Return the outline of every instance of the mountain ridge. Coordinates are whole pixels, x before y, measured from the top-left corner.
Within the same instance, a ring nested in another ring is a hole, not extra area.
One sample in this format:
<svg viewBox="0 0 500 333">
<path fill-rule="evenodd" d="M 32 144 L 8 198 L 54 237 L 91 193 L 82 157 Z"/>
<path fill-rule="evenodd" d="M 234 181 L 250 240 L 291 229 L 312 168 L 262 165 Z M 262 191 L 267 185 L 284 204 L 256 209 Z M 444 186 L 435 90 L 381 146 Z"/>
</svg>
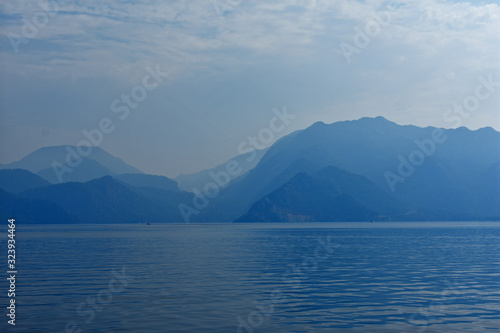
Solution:
<svg viewBox="0 0 500 333">
<path fill-rule="evenodd" d="M 79 147 L 68 145 L 61 145 L 57 146 L 50 146 L 39 148 L 17 161 L 0 166 L 0 169 L 24 169 L 36 174 L 52 183 L 58 183 L 68 181 L 87 181 L 107 175 L 113 175 L 127 173 L 137 173 L 142 174 L 143 172 L 136 168 L 127 164 L 121 159 L 110 154 L 98 146 L 87 147 L 84 149 L 90 149 L 90 153 L 80 154 Z M 81 164 L 88 164 L 82 168 Z"/>
<path fill-rule="evenodd" d="M 11 164 L 0 166 L 0 188 L 4 190 L 3 198 L 18 208 L 21 203 L 36 202 L 27 217 L 34 221 L 49 221 L 42 219 L 33 219 L 38 209 L 41 215 L 50 207 L 59 212 L 53 219 L 90 223 L 172 222 L 182 222 L 187 216 L 181 212 L 181 204 L 191 212 L 192 222 L 229 222 L 255 219 L 261 221 L 316 221 L 324 218 L 336 221 L 341 217 L 345 219 L 430 220 L 500 219 L 500 133 L 488 126 L 474 131 L 466 128 L 445 129 L 429 126 L 399 125 L 382 117 L 357 119 L 331 123 L 317 122 L 305 129 L 296 131 L 279 139 L 260 156 L 255 166 L 227 182 L 209 177 L 211 172 L 221 173 L 222 169 L 206 169 L 201 184 L 211 182 L 216 191 L 206 196 L 202 188 L 194 193 L 184 192 L 176 181 L 163 176 L 147 175 L 101 149 L 94 146 L 95 158 L 65 159 L 78 148 L 71 146 L 44 147 Z M 56 158 L 72 169 L 63 183 L 56 182 L 53 168 L 44 168 Z M 23 165 L 28 169 L 11 169 Z M 329 207 L 327 202 L 335 203 L 336 207 Z M 351 213 L 341 206 L 350 207 Z M 337 190 L 326 188 L 325 184 Z"/>
<path fill-rule="evenodd" d="M 465 131 L 461 129 L 441 129 L 429 126 L 425 128 L 412 125 L 399 125 L 382 117 L 372 118 L 365 117 L 358 120 L 338 122 L 330 124 L 319 122 L 303 130 L 293 137 L 285 137 L 271 147 L 256 167 L 237 183 L 229 185 L 220 195 L 220 199 L 213 208 L 207 210 L 207 218 L 217 219 L 216 210 L 229 212 L 235 220 L 238 211 L 247 211 L 253 203 L 268 192 L 275 190 L 289 179 L 283 179 L 280 184 L 270 185 L 291 165 L 302 158 L 309 161 L 310 169 L 318 169 L 331 165 L 349 172 L 363 176 L 372 181 L 383 190 L 390 193 L 391 189 L 385 176 L 388 171 L 397 174 L 401 159 L 408 160 L 409 156 L 421 154 L 425 160 L 421 166 L 413 167 L 414 171 L 400 183 L 396 184 L 396 195 L 400 201 L 418 203 L 421 210 L 437 212 L 427 218 L 450 215 L 482 218 L 491 213 L 497 217 L 497 210 L 489 208 L 484 213 L 480 212 L 480 203 L 470 201 L 470 193 L 473 189 L 473 185 L 481 183 L 481 174 L 500 158 L 500 133 L 492 129 Z M 416 142 L 424 142 L 434 148 L 428 155 L 422 152 Z M 439 131 L 444 139 L 441 143 L 434 142 L 430 145 L 435 131 Z M 439 210 L 447 210 L 449 214 L 438 213 Z M 482 190 L 474 190 L 477 196 Z M 469 215 L 468 211 L 476 211 Z M 441 177 L 434 177 L 440 173 Z M 450 213 L 456 211 L 456 215 Z"/>
</svg>

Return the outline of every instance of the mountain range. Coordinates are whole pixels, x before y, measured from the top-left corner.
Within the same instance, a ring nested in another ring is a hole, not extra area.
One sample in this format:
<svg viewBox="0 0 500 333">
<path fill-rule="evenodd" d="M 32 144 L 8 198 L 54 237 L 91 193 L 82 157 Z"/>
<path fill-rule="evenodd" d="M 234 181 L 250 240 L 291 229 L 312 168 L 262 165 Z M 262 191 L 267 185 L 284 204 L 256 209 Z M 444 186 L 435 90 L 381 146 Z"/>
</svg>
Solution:
<svg viewBox="0 0 500 333">
<path fill-rule="evenodd" d="M 254 203 L 287 183 L 298 173 L 313 175 L 325 167 L 331 166 L 366 178 L 395 199 L 394 204 L 406 209 L 406 213 L 388 216 L 393 220 L 449 220 L 500 219 L 500 184 L 498 180 L 498 166 L 500 159 L 500 133 L 488 127 L 473 131 L 463 127 L 455 129 L 422 128 L 410 125 L 402 126 L 380 117 L 326 124 L 319 122 L 303 130 L 281 138 L 270 148 L 255 168 L 223 190 L 199 216 L 199 220 L 234 220 L 246 214 Z M 321 193 L 309 193 L 316 198 Z"/>
<path fill-rule="evenodd" d="M 44 147 L 13 163 L 0 166 L 0 214 L 1 218 L 16 217 L 29 223 L 106 223 L 185 222 L 275 222 L 473 220 L 500 220 L 500 133 L 489 127 L 473 131 L 463 127 L 455 129 L 424 128 L 410 125 L 402 126 L 379 117 L 325 124 L 321 122 L 283 137 L 268 149 L 238 156 L 219 166 L 189 175 L 181 175 L 174 180 L 163 176 L 147 175 L 96 146 L 83 158 L 75 146 Z M 230 173 L 237 168 L 239 173 Z"/>
<path fill-rule="evenodd" d="M 83 182 L 109 175 L 115 175 L 127 173 L 134 174 L 141 174 L 141 171 L 127 164 L 122 160 L 110 154 L 98 147 L 91 147 L 91 152 L 86 156 L 80 153 L 78 147 L 69 145 L 67 146 L 54 146 L 41 148 L 27 155 L 19 161 L 4 165 L 0 165 L 0 169 L 23 169 L 31 172 L 52 183 L 73 182 Z"/>
</svg>

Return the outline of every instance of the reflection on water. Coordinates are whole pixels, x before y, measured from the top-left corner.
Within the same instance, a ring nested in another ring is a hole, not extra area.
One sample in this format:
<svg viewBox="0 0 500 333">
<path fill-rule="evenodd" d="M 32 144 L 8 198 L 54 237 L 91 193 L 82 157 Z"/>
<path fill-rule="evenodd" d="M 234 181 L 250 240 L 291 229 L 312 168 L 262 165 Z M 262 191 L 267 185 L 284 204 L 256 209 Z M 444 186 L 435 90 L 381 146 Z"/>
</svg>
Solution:
<svg viewBox="0 0 500 333">
<path fill-rule="evenodd" d="M 477 332 L 500 330 L 500 223 L 406 223 L 329 224 L 184 225 L 42 226 L 17 227 L 17 262 L 18 266 L 16 331 L 21 332 L 191 332 Z M 11 330 L 3 314 L 0 331 Z M 7 283 L 2 279 L 0 289 L 7 290 Z M 6 239 L 2 239 L 0 247 L 6 248 Z"/>
</svg>

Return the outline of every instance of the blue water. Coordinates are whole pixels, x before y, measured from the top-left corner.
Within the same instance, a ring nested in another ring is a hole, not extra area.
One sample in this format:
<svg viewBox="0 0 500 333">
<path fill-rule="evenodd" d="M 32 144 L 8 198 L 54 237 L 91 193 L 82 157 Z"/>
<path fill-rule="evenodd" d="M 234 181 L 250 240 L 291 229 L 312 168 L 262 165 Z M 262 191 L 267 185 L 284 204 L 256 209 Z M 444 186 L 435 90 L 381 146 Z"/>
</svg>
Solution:
<svg viewBox="0 0 500 333">
<path fill-rule="evenodd" d="M 444 223 L 366 223 L 199 225 L 151 225 L 17 226 L 16 328 L 9 326 L 5 313 L 0 323 L 0 332 L 76 332 L 413 332 L 500 332 L 500 223 Z M 3 277 L 0 282 L 2 307 L 7 306 L 7 283 Z M 1 237 L 0 247 L 6 253 L 6 237 Z"/>
</svg>

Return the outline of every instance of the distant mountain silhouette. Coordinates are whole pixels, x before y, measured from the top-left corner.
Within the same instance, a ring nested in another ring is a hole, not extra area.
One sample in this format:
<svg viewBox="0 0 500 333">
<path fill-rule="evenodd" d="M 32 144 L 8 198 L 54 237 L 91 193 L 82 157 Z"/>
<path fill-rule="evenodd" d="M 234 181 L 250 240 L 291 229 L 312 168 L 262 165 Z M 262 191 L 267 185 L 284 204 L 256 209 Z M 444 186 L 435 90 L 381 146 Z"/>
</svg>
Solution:
<svg viewBox="0 0 500 333">
<path fill-rule="evenodd" d="M 115 175 L 129 173 L 142 173 L 141 171 L 127 164 L 120 159 L 106 152 L 99 147 L 92 147 L 91 153 L 87 156 L 83 156 L 79 155 L 77 146 L 54 146 L 41 148 L 31 153 L 20 160 L 9 164 L 0 166 L 1 169 L 24 169 L 39 175 L 52 183 L 69 182 L 77 181 L 83 182 L 102 177 L 106 175 Z M 58 165 L 61 171 L 60 178 L 54 170 L 54 161 Z"/>
<path fill-rule="evenodd" d="M 311 176 L 302 172 L 297 174 L 287 182 L 276 190 L 265 196 L 252 205 L 248 213 L 238 219 L 237 222 L 265 222 L 269 221 L 282 222 L 292 222 L 305 221 L 309 222 L 340 221 L 388 221 L 395 217 L 408 219 L 414 210 L 411 206 L 400 202 L 396 198 L 380 189 L 376 184 L 364 177 L 346 172 L 330 165 Z M 418 219 L 422 216 L 415 215 L 413 219 Z"/>
<path fill-rule="evenodd" d="M 69 214 L 59 206 L 56 204 L 47 200 L 37 199 L 31 199 L 23 198 L 17 195 L 7 192 L 0 188 L 0 218 L 5 221 L 10 218 L 15 218 L 19 225 L 30 224 L 68 224 L 77 223 L 77 219 Z"/>
<path fill-rule="evenodd" d="M 78 160 L 68 159 L 68 154 L 75 151 L 77 147 L 65 146 L 41 148 L 17 162 L 0 166 L 1 212 L 3 217 L 14 214 L 30 223 L 104 223 L 183 222 L 187 213 L 191 222 L 226 222 L 347 221 L 390 220 L 394 221 L 423 220 L 500 220 L 500 133 L 488 127 L 473 131 L 463 128 L 443 130 L 431 127 L 401 126 L 380 117 L 326 124 L 319 122 L 281 138 L 261 156 L 243 166 L 249 155 L 241 155 L 234 159 L 242 169 L 242 174 L 229 180 L 223 173 L 228 163 L 196 174 L 178 177 L 183 181 L 183 188 L 197 187 L 200 192 L 189 193 L 181 191 L 175 181 L 163 176 L 146 175 L 96 146 L 90 155 Z M 64 180 L 61 184 L 53 167 L 54 161 L 72 170 L 64 174 Z M 204 194 L 207 183 L 217 193 Z M 48 184 L 46 180 L 57 184 Z"/>
<path fill-rule="evenodd" d="M 112 177 L 115 179 L 127 184 L 137 187 L 144 187 L 155 188 L 170 191 L 177 192 L 179 191 L 179 187 L 177 182 L 168 178 L 164 176 L 151 175 L 143 174 L 121 174 Z"/>
<path fill-rule="evenodd" d="M 26 170 L 20 169 L 6 169 L 4 170 L 0 170 L 0 188 L 8 192 L 16 193 L 21 192 L 28 189 L 50 185 L 50 183 L 37 175 L 30 172 Z"/>
<path fill-rule="evenodd" d="M 333 123 L 329 125 L 319 122 L 306 129 L 283 138 L 271 147 L 256 167 L 241 179 L 227 186 L 204 212 L 200 219 L 218 220 L 218 217 L 235 219 L 249 211 L 252 204 L 284 185 L 299 172 L 314 174 L 321 169 L 328 166 L 334 166 L 350 173 L 362 176 L 370 180 L 386 193 L 392 193 L 394 198 L 406 205 L 410 204 L 416 211 L 409 215 L 403 215 L 400 219 L 412 219 L 416 216 L 431 220 L 451 219 L 455 220 L 474 219 L 487 219 L 493 216 L 500 216 L 500 202 L 486 207 L 483 203 L 492 201 L 487 184 L 494 181 L 491 169 L 500 159 L 500 133 L 488 128 L 473 131 L 463 128 L 443 130 L 439 136 L 434 135 L 441 130 L 431 127 L 401 126 L 380 117 Z M 409 174 L 399 175 L 398 168 L 404 171 L 400 166 L 403 158 L 407 164 L 410 157 L 422 164 L 411 168 Z M 387 179 L 388 172 L 399 177 L 401 181 L 392 184 L 392 189 Z M 433 135 L 440 141 L 435 143 Z M 419 161 L 416 157 L 423 157 L 423 161 Z"/>
<path fill-rule="evenodd" d="M 76 217 L 79 223 L 107 223 L 174 222 L 182 222 L 182 218 L 177 208 L 178 203 L 183 200 L 189 200 L 191 195 L 184 193 L 177 193 L 156 188 L 137 188 L 123 184 L 109 176 L 83 183 L 74 182 L 59 184 L 28 190 L 20 193 L 19 196 L 26 199 L 50 201 L 60 207 L 69 214 Z M 169 198 L 167 202 L 159 198 Z"/>
<path fill-rule="evenodd" d="M 178 182 L 180 190 L 191 191 L 195 188 L 202 189 L 207 184 L 214 181 L 213 175 L 226 170 L 228 163 L 232 161 L 236 162 L 241 169 L 241 173 L 238 177 L 243 175 L 255 167 L 268 149 L 261 149 L 263 150 L 258 150 L 237 156 L 226 162 L 213 168 L 204 170 L 191 174 L 179 175 L 174 180 Z M 232 180 L 236 179 L 233 176 Z"/>
<path fill-rule="evenodd" d="M 20 222 L 31 223 L 129 223 L 152 222 L 184 222 L 178 208 L 179 203 L 192 200 L 192 194 L 179 191 L 177 183 L 167 177 L 144 174 L 95 146 L 91 155 L 81 158 L 75 167 L 75 160 L 68 160 L 71 171 L 64 174 L 64 182 L 60 184 L 52 167 L 44 168 L 55 161 L 59 163 L 66 162 L 66 153 L 77 148 L 70 146 L 41 148 L 17 162 L 2 166 L 6 169 L 0 170 L 0 183 L 2 212 L 7 216 L 18 215 Z M 9 169 L 15 166 L 23 166 L 27 169 Z M 27 170 L 36 171 L 38 175 Z M 51 184 L 47 180 L 57 184 Z"/>
<path fill-rule="evenodd" d="M 96 179 L 106 176 L 115 174 L 98 162 L 92 159 L 86 158 L 82 158 L 80 164 L 76 167 L 69 167 L 70 172 L 63 173 L 61 176 L 62 182 L 85 182 Z M 52 167 L 50 167 L 39 171 L 37 174 L 51 183 L 54 184 L 60 183 L 57 174 Z"/>
<path fill-rule="evenodd" d="M 292 179 L 276 190 L 265 196 L 252 205 L 248 213 L 237 220 L 237 222 L 265 222 L 269 221 L 280 222 L 306 222 L 329 221 L 364 221 L 374 219 L 377 213 L 368 209 L 357 201 L 351 196 L 342 192 L 340 189 L 326 182 L 323 182 L 304 173 L 297 173 Z"/>
</svg>

